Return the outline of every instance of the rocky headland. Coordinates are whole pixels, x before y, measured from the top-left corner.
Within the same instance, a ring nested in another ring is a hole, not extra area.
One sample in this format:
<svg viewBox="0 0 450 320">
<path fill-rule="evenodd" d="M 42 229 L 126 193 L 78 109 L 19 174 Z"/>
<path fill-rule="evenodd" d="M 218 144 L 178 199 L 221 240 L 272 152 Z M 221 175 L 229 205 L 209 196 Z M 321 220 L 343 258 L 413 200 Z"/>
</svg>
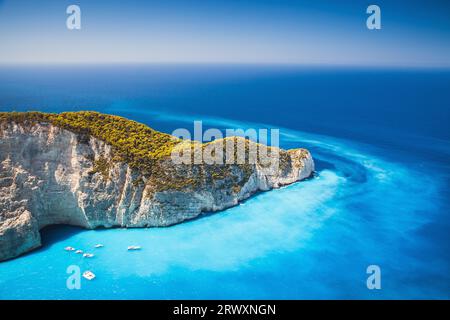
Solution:
<svg viewBox="0 0 450 320">
<path fill-rule="evenodd" d="M 78 226 L 89 229 L 101 227 L 153 227 L 168 226 L 197 217 L 205 212 L 214 212 L 236 205 L 258 191 L 265 191 L 308 178 L 314 172 L 314 161 L 306 149 L 279 150 L 279 166 L 272 170 L 259 163 L 229 164 L 175 164 L 171 158 L 172 151 L 182 145 L 189 148 L 199 145 L 193 142 L 188 144 L 170 135 L 156 131 L 145 125 L 120 117 L 92 112 L 70 112 L 58 114 L 2 112 L 0 116 L 0 261 L 16 257 L 41 245 L 40 230 L 48 225 L 63 224 Z M 243 142 L 245 148 L 251 147 L 254 142 L 241 138 L 233 137 L 233 143 Z"/>
</svg>

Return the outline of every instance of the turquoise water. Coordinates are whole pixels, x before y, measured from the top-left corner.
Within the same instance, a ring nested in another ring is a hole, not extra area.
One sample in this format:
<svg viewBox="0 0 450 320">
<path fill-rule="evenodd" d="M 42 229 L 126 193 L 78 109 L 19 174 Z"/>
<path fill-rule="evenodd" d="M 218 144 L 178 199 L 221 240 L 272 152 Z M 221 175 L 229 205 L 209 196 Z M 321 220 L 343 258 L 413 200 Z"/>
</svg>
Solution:
<svg viewBox="0 0 450 320">
<path fill-rule="evenodd" d="M 16 84 L 31 81 L 29 77 L 19 75 L 0 86 L 0 93 L 16 90 L 17 95 L 9 94 L 0 100 L 1 110 L 29 109 L 28 103 L 36 100 L 39 110 L 54 111 L 68 109 L 64 104 L 67 99 L 79 106 L 90 96 L 95 110 L 124 115 L 168 132 L 178 127 L 192 128 L 192 120 L 204 120 L 207 125 L 220 128 L 249 127 L 277 127 L 281 129 L 281 145 L 286 148 L 304 146 L 311 150 L 316 161 L 317 173 L 314 178 L 273 191 L 261 193 L 236 207 L 168 228 L 96 230 L 88 231 L 66 226 L 55 227 L 43 231 L 44 247 L 17 259 L 0 263 L 0 298 L 5 299 L 136 299 L 224 299 L 431 298 L 450 298 L 448 167 L 450 148 L 447 132 L 436 118 L 436 114 L 448 112 L 448 93 L 442 92 L 428 102 L 430 118 L 411 118 L 403 123 L 398 113 L 398 126 L 392 126 L 396 112 L 387 111 L 392 102 L 377 107 L 381 117 L 375 117 L 370 103 L 359 112 L 348 112 L 345 120 L 332 122 L 339 117 L 332 112 L 322 114 L 323 120 L 314 128 L 313 121 L 307 119 L 309 109 L 313 120 L 320 116 L 300 103 L 296 110 L 280 106 L 273 115 L 273 121 L 267 121 L 265 107 L 259 114 L 249 102 L 253 96 L 258 102 L 263 88 L 279 86 L 279 79 L 284 78 L 290 90 L 298 85 L 298 90 L 291 93 L 293 101 L 306 92 L 300 89 L 310 86 L 311 75 L 304 79 L 292 71 L 272 71 L 250 73 L 214 71 L 208 85 L 199 80 L 198 73 L 183 73 L 176 79 L 154 80 L 154 71 L 147 73 L 148 80 L 127 80 L 127 91 L 121 89 L 106 98 L 89 92 L 91 87 L 77 82 L 73 92 L 58 96 L 62 89 L 48 85 L 63 75 L 51 72 L 40 80 L 40 94 Z M 92 270 L 98 277 L 92 281 L 82 280 L 80 291 L 66 288 L 66 267 L 77 264 L 83 270 Z M 326 84 L 366 80 L 370 82 L 374 74 L 326 74 L 320 72 Z M 373 264 L 379 265 L 382 273 L 382 290 L 368 290 L 366 286 L 366 267 Z M 422 86 L 417 87 L 424 95 L 440 83 L 431 75 L 415 74 Z M 95 258 L 87 259 L 63 250 L 66 245 L 95 253 Z M 221 90 L 226 90 L 230 104 L 229 110 L 214 109 L 206 111 L 206 104 L 225 104 Z M 332 96 L 336 105 L 344 104 L 350 92 Z M 130 252 L 125 249 L 132 244 L 143 246 L 141 251 Z M 200 101 L 198 90 L 206 88 L 203 93 L 210 96 Z M 318 81 L 316 90 L 309 93 L 309 100 L 322 87 Z M 419 112 L 410 100 L 411 114 Z M 97 242 L 106 245 L 100 249 L 92 248 Z M 394 98 L 401 107 L 405 98 Z M 247 104 L 235 104 L 239 96 Z M 387 101 L 389 91 L 382 93 Z"/>
</svg>

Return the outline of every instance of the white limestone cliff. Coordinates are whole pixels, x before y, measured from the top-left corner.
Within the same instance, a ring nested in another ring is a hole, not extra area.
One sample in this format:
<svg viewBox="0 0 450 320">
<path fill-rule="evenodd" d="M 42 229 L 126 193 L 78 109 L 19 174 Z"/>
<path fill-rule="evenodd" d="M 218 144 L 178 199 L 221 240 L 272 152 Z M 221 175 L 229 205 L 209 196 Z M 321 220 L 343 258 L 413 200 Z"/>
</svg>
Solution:
<svg viewBox="0 0 450 320">
<path fill-rule="evenodd" d="M 83 142 L 77 134 L 48 123 L 42 123 L 26 126 L 15 123 L 3 123 L 0 132 L 0 261 L 12 258 L 40 246 L 41 242 L 39 231 L 47 225 L 66 224 L 91 229 L 99 227 L 138 227 L 167 226 L 197 217 L 204 212 L 218 211 L 235 205 L 261 190 L 268 190 L 310 177 L 314 170 L 314 163 L 310 154 L 303 149 L 289 151 L 289 166 L 269 175 L 257 165 L 253 167 L 250 177 L 240 188 L 233 188 L 229 183 L 218 181 L 202 184 L 195 189 L 154 191 L 148 183 L 135 183 L 141 174 L 123 162 L 110 163 L 108 179 L 100 172 L 93 173 L 94 162 L 100 158 L 111 159 L 113 149 L 107 144 L 93 137 Z M 236 166 L 233 173 L 239 177 L 245 174 Z"/>
</svg>

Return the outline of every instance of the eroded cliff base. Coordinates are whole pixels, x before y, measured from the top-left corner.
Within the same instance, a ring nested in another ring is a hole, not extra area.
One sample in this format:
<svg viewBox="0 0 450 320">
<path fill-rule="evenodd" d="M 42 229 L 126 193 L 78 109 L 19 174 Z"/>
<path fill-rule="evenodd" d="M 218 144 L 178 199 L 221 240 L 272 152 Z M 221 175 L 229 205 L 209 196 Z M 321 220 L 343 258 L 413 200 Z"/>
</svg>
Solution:
<svg viewBox="0 0 450 320">
<path fill-rule="evenodd" d="M 272 171 L 258 164 L 246 165 L 194 165 L 174 164 L 166 152 L 180 143 L 172 136 L 157 132 L 143 125 L 130 121 L 129 126 L 136 131 L 121 127 L 128 121 L 118 117 L 86 112 L 57 115 L 58 122 L 49 121 L 45 116 L 35 116 L 27 119 L 26 113 L 11 115 L 0 114 L 0 260 L 10 259 L 41 245 L 39 231 L 46 226 L 56 224 L 66 224 L 89 228 L 169 226 L 198 216 L 204 212 L 218 211 L 235 205 L 255 193 L 295 182 L 309 177 L 314 172 L 314 163 L 309 152 L 304 149 L 283 151 L 280 166 Z M 120 132 L 119 137 L 125 141 L 106 141 L 101 138 L 105 133 L 99 129 L 103 126 L 116 126 Z M 126 153 L 128 143 L 136 145 L 135 139 L 146 136 L 145 144 L 136 147 L 135 155 Z M 70 121 L 76 121 L 76 125 L 71 128 Z M 149 152 L 141 154 L 141 149 Z"/>
</svg>

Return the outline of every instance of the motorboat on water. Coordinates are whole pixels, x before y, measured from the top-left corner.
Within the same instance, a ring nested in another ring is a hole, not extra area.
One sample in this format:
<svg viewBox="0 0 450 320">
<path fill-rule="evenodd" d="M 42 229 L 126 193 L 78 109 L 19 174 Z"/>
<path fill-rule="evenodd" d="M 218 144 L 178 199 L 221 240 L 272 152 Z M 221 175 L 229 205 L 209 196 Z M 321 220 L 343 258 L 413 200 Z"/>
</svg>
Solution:
<svg viewBox="0 0 450 320">
<path fill-rule="evenodd" d="M 94 254 L 90 253 L 84 253 L 83 256 L 85 258 L 90 258 L 94 257 Z"/>
<path fill-rule="evenodd" d="M 96 243 L 95 248 L 101 248 L 105 246 L 102 244 L 97 244 Z"/>
<path fill-rule="evenodd" d="M 130 251 L 139 250 L 142 248 L 140 246 L 132 245 L 133 246 L 128 246 L 128 248 L 126 248 Z"/>
<path fill-rule="evenodd" d="M 68 246 L 67 248 L 66 246 L 64 250 L 69 251 L 75 251 L 75 248 Z"/>
<path fill-rule="evenodd" d="M 75 253 L 77 254 L 81 254 L 84 252 L 81 250 L 76 250 Z"/>
<path fill-rule="evenodd" d="M 85 271 L 82 276 L 86 279 L 89 280 L 93 280 L 96 276 L 93 272 L 89 271 Z"/>
</svg>

